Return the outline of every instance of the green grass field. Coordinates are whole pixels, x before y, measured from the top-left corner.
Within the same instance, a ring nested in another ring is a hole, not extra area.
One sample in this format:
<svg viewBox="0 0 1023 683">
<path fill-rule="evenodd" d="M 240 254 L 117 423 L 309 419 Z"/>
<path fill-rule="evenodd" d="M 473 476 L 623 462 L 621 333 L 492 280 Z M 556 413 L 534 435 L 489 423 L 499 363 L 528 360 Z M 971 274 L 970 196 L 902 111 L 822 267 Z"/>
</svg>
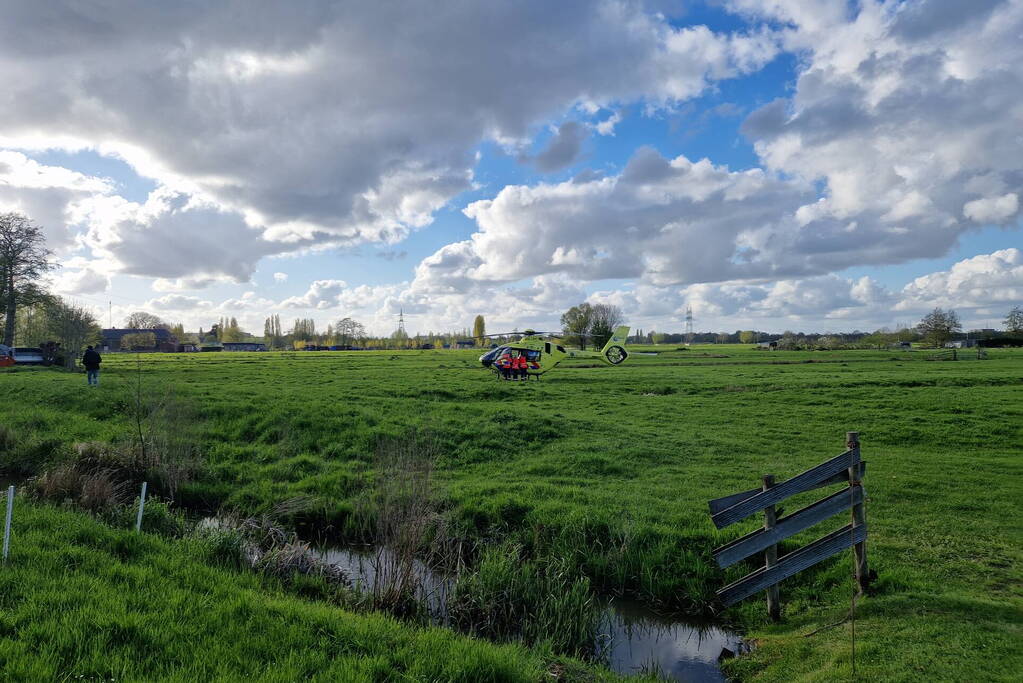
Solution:
<svg viewBox="0 0 1023 683">
<path fill-rule="evenodd" d="M 141 357 L 141 382 L 145 396 L 173 395 L 187 415 L 202 462 L 195 477 L 175 490 L 176 502 L 191 509 L 262 512 L 299 495 L 315 502 L 288 520 L 306 536 L 370 540 L 375 454 L 382 443 L 415 433 L 435 443 L 437 495 L 456 535 L 474 543 L 516 542 L 537 564 L 555 558 L 601 592 L 630 595 L 664 610 L 712 612 L 714 589 L 750 570 L 744 564 L 722 573 L 711 560 L 710 549 L 753 528 L 755 520 L 717 532 L 707 514 L 706 500 L 755 486 L 767 472 L 783 480 L 843 450 L 845 431 L 860 431 L 866 476 L 870 564 L 880 575 L 872 594 L 859 600 L 855 625 L 857 678 L 868 680 L 1017 680 L 1023 665 L 1023 352 L 995 351 L 984 361 L 927 362 L 928 352 L 765 352 L 737 346 L 710 346 L 635 357 L 620 368 L 567 363 L 540 382 L 501 383 L 477 366 L 474 353 L 458 351 L 159 355 Z M 24 368 L 0 375 L 8 443 L 0 443 L 0 466 L 7 477 L 34 474 L 69 456 L 74 442 L 124 440 L 131 432 L 137 372 L 136 357 L 109 355 L 97 390 L 86 387 L 84 376 Z M 783 622 L 768 625 L 759 597 L 717 616 L 746 630 L 758 645 L 753 653 L 727 664 L 728 674 L 748 680 L 842 680 L 851 678 L 849 622 L 806 635 L 847 616 L 852 585 L 850 552 L 782 583 Z M 5 646 L 23 652 L 23 667 L 72 661 L 34 652 L 20 629 L 4 628 Z M 495 657 L 519 657 L 516 671 L 540 671 L 540 654 L 501 650 Z M 176 655 L 160 640 L 146 654 L 167 671 Z M 293 637 L 301 639 L 329 609 L 317 602 Z M 794 539 L 789 549 L 843 523 L 837 518 Z M 160 553 L 155 550 L 125 563 L 144 573 Z M 70 625 L 90 618 L 71 608 L 64 617 Z M 815 496 L 810 494 L 784 504 L 790 511 Z M 12 559 L 29 552 L 27 534 Z M 292 605 L 289 619 L 301 622 L 303 610 Z M 438 677 L 424 669 L 408 676 Z"/>
</svg>

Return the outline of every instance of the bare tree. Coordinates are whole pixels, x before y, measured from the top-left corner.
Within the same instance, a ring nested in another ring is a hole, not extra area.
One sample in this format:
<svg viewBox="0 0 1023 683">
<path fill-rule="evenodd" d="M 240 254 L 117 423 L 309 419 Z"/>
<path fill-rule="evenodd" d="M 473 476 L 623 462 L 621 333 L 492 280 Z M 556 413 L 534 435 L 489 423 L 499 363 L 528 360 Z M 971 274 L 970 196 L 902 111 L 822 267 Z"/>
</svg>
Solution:
<svg viewBox="0 0 1023 683">
<path fill-rule="evenodd" d="M 0 297 L 3 301 L 5 313 L 3 344 L 13 347 L 17 307 L 40 293 L 39 281 L 45 273 L 57 267 L 50 259 L 52 252 L 45 248 L 45 238 L 40 228 L 24 215 L 17 213 L 0 214 Z"/>
<path fill-rule="evenodd" d="M 157 316 L 144 311 L 137 311 L 130 314 L 125 321 L 125 325 L 127 329 L 143 329 L 147 330 L 154 329 L 169 329 L 167 323 Z"/>
</svg>

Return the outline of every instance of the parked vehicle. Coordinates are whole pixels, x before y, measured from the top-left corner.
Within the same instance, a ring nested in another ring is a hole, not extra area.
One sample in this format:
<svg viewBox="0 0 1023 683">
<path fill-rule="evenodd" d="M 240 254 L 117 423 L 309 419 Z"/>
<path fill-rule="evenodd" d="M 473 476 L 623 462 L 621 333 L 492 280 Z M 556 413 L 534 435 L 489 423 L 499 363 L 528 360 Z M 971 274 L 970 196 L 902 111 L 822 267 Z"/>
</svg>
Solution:
<svg viewBox="0 0 1023 683">
<path fill-rule="evenodd" d="M 40 348 L 32 347 L 15 347 L 13 350 L 15 363 L 21 365 L 32 365 L 44 363 L 44 357 Z"/>
</svg>

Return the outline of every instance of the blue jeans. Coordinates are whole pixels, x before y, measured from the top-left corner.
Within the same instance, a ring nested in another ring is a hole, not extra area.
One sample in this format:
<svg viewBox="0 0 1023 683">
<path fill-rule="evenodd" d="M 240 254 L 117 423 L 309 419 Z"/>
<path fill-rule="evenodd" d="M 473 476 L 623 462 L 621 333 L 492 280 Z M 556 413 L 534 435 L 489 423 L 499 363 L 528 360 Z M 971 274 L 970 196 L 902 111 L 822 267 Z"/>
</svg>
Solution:
<svg viewBox="0 0 1023 683">
<path fill-rule="evenodd" d="M 98 386 L 99 369 L 87 369 L 87 378 L 88 384 L 94 386 Z"/>
</svg>

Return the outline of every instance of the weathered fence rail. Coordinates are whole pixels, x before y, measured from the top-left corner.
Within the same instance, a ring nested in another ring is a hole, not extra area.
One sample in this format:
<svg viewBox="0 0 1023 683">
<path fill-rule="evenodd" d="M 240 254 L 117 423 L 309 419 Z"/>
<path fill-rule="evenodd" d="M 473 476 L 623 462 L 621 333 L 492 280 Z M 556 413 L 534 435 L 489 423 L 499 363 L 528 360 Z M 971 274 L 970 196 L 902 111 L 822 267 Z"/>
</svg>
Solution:
<svg viewBox="0 0 1023 683">
<path fill-rule="evenodd" d="M 761 487 L 708 501 L 711 519 L 717 528 L 721 529 L 763 511 L 766 519 L 763 527 L 716 549 L 713 554 L 720 567 L 725 568 L 760 552 L 764 552 L 764 566 L 716 592 L 725 605 L 731 605 L 766 589 L 769 614 L 774 620 L 780 617 L 779 582 L 852 546 L 854 551 L 856 577 L 861 591 L 866 588 L 869 580 L 866 552 L 865 494 L 861 482 L 866 470 L 866 462 L 861 460 L 858 432 L 847 432 L 845 452 L 783 482 L 776 483 L 773 475 L 764 475 Z M 847 510 L 852 510 L 849 524 L 791 553 L 778 558 L 778 543 Z M 846 484 L 845 488 L 788 515 L 777 517 L 775 505 L 797 494 L 837 484 Z"/>
</svg>

